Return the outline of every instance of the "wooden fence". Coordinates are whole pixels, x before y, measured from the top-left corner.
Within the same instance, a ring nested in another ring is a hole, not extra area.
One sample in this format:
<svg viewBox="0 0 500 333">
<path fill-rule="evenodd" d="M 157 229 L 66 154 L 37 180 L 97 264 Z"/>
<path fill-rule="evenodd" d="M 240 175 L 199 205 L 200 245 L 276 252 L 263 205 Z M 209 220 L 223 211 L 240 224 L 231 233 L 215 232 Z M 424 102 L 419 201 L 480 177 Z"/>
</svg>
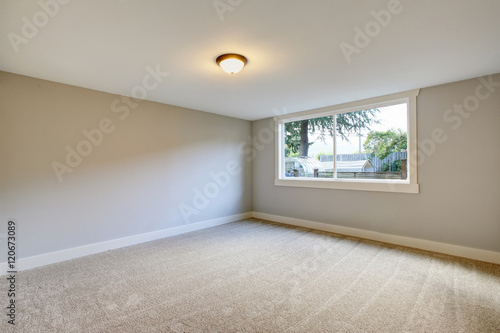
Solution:
<svg viewBox="0 0 500 333">
<path fill-rule="evenodd" d="M 384 159 L 380 161 L 380 158 L 374 156 L 370 153 L 354 154 L 337 154 L 337 161 L 349 161 L 370 160 L 370 161 L 374 168 L 375 172 L 380 172 L 384 164 L 388 165 L 390 168 L 394 162 L 403 159 L 407 159 L 407 152 L 394 152 Z M 320 162 L 333 162 L 333 155 L 324 155 L 320 157 Z M 388 171 L 396 171 L 390 169 Z"/>
<path fill-rule="evenodd" d="M 395 179 L 399 180 L 407 178 L 406 176 L 400 172 L 337 172 L 337 178 L 352 179 Z M 313 176 L 320 178 L 333 178 L 333 172 L 318 172 Z"/>
</svg>

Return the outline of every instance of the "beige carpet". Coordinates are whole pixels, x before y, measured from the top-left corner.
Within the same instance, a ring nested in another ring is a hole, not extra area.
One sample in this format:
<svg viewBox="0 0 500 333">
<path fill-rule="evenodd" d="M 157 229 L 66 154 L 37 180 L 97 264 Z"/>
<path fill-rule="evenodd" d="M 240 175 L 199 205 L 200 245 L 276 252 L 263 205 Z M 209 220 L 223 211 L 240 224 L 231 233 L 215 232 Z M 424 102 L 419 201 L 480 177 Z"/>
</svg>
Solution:
<svg viewBox="0 0 500 333">
<path fill-rule="evenodd" d="M 500 266 L 363 240 L 254 220 L 247 220 L 31 270 L 18 274 L 18 312 L 16 332 L 500 332 Z M 11 331 L 3 314 L 0 328 L 3 333 Z M 6 290 L 5 276 L 1 278 L 1 291 Z"/>
</svg>

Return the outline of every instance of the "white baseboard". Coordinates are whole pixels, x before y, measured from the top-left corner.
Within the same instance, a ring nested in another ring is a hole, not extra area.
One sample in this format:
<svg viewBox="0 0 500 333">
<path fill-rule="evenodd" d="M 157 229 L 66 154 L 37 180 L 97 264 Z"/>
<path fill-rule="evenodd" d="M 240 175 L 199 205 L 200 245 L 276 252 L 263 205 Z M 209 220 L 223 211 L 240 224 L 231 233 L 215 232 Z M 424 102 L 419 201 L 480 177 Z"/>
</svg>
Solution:
<svg viewBox="0 0 500 333">
<path fill-rule="evenodd" d="M 500 264 L 500 252 L 496 252 L 431 241 L 409 237 L 393 235 L 354 228 L 340 226 L 317 222 L 269 214 L 257 212 L 253 212 L 253 217 L 285 224 L 335 233 L 367 239 L 424 250 L 472 259 L 498 264 Z"/>
<path fill-rule="evenodd" d="M 285 224 L 303 227 L 362 238 L 409 247 L 456 256 L 493 263 L 500 264 L 500 253 L 496 252 L 448 244 L 425 240 L 370 231 L 293 218 L 257 212 L 249 212 L 205 221 L 204 221 L 151 232 L 87 245 L 29 257 L 18 259 L 16 271 L 20 271 L 47 265 L 110 250 L 142 243 L 189 232 L 204 229 L 253 217 Z M 8 270 L 6 262 L 0 262 L 0 275 L 5 274 Z"/>
<path fill-rule="evenodd" d="M 249 212 L 190 224 L 150 232 L 131 236 L 82 246 L 39 255 L 25 258 L 18 259 L 16 265 L 16 271 L 21 271 L 85 256 L 119 248 L 138 244 L 163 238 L 212 227 L 252 217 L 252 213 Z M 7 262 L 0 262 L 0 275 L 4 274 L 8 271 L 7 266 Z"/>
</svg>

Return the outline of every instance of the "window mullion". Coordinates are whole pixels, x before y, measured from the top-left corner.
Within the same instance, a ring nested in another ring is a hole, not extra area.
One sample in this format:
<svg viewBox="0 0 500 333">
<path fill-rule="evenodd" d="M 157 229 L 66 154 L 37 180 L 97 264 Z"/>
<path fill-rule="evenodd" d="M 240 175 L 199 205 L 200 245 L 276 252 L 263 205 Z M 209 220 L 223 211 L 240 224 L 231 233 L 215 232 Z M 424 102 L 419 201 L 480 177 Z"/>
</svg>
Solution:
<svg viewBox="0 0 500 333">
<path fill-rule="evenodd" d="M 333 115 L 333 180 L 336 181 L 337 179 L 337 168 L 336 145 L 336 137 L 337 137 L 336 133 L 337 129 L 336 122 L 336 115 Z"/>
</svg>

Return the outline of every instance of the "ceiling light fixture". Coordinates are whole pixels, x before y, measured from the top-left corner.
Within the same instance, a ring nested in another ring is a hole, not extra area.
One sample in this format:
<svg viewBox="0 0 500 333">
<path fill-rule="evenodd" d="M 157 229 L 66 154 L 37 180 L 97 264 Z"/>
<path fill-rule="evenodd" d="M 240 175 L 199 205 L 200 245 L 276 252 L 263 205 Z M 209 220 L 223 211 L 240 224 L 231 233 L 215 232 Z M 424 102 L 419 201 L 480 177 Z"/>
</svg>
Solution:
<svg viewBox="0 0 500 333">
<path fill-rule="evenodd" d="M 223 54 L 219 56 L 218 56 L 216 60 L 216 62 L 223 70 L 229 74 L 235 74 L 241 71 L 245 65 L 246 65 L 247 61 L 246 57 L 243 56 L 238 54 Z"/>
</svg>

